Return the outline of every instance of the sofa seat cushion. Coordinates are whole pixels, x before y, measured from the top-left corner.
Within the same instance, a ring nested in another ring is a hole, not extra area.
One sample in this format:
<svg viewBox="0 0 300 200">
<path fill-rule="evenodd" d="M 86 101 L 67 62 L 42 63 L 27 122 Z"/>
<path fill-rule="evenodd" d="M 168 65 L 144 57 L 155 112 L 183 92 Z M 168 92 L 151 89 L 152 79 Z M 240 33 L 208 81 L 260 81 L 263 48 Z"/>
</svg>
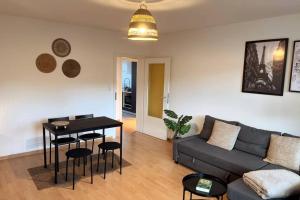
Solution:
<svg viewBox="0 0 300 200">
<path fill-rule="evenodd" d="M 253 190 L 244 183 L 242 178 L 239 179 L 233 182 L 228 185 L 228 189 L 227 194 L 229 199 L 232 200 L 262 200 L 262 198 L 257 195 Z M 288 198 L 282 199 L 283 198 L 277 199 L 271 199 L 274 200 L 292 200 L 296 199 L 294 198 L 290 197 L 292 198 Z"/>
<path fill-rule="evenodd" d="M 200 160 L 203 161 L 232 173 L 242 176 L 243 173 L 259 169 L 268 164 L 260 159 L 262 158 L 247 153 L 235 150 L 230 151 L 208 144 L 204 140 L 199 138 L 200 139 L 195 139 L 182 142 L 178 144 L 178 151 L 191 156 Z"/>
<path fill-rule="evenodd" d="M 269 164 L 260 169 L 263 170 L 267 170 L 280 169 L 284 169 L 289 170 L 295 172 L 297 171 L 294 171 L 279 165 Z"/>
<path fill-rule="evenodd" d="M 300 175 L 300 172 L 298 171 L 292 170 L 282 166 L 268 163 L 267 165 L 261 168 L 261 170 L 269 170 L 278 169 L 282 169 L 289 170 L 295 173 Z"/>
</svg>

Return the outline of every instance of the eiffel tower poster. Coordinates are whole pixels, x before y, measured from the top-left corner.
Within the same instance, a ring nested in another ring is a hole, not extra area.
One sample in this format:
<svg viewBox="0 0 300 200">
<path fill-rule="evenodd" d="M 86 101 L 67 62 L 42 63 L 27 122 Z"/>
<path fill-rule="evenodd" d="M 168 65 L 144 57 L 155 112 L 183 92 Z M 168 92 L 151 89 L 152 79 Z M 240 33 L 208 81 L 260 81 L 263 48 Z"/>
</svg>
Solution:
<svg viewBox="0 0 300 200">
<path fill-rule="evenodd" d="M 243 79 L 242 92 L 251 93 L 273 95 L 283 96 L 286 63 L 288 44 L 288 38 L 284 38 L 282 39 L 262 40 L 258 41 L 254 41 L 246 42 Z"/>
</svg>

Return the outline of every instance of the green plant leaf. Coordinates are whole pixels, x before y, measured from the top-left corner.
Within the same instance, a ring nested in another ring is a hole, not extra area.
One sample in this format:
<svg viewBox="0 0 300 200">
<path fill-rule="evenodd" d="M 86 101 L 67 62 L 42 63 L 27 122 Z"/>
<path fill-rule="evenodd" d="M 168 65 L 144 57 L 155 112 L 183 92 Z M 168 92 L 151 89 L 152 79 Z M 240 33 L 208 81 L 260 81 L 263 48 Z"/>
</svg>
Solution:
<svg viewBox="0 0 300 200">
<path fill-rule="evenodd" d="M 180 127 L 179 132 L 182 136 L 183 135 L 187 133 L 188 133 L 191 128 L 191 126 L 189 123 L 188 125 L 184 125 Z"/>
<path fill-rule="evenodd" d="M 178 118 L 178 116 L 174 111 L 168 110 L 164 110 L 164 113 L 169 117 L 176 119 Z"/>
<path fill-rule="evenodd" d="M 180 122 L 181 125 L 183 125 L 189 122 L 192 118 L 192 116 L 184 116 Z"/>
<path fill-rule="evenodd" d="M 169 129 L 175 132 L 177 127 L 177 123 L 174 121 L 166 118 L 164 119 L 163 119 L 165 124 L 167 127 Z"/>
</svg>

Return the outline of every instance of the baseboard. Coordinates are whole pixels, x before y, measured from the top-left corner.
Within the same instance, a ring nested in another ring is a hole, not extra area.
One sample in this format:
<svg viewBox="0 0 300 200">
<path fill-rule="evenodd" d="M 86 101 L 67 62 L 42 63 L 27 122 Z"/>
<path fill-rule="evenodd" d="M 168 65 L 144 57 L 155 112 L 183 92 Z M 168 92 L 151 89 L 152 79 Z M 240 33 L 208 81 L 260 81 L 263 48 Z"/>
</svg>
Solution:
<svg viewBox="0 0 300 200">
<path fill-rule="evenodd" d="M 22 157 L 30 156 L 38 154 L 43 154 L 43 149 L 38 149 L 40 150 L 35 150 L 27 152 L 14 154 L 4 156 L 0 156 L 0 161 L 4 160 L 13 159 L 17 158 Z M 68 148 L 68 145 L 63 145 L 65 146 L 60 146 L 59 149 L 64 149 L 64 150 Z M 49 152 L 49 148 L 50 147 L 46 148 L 47 153 Z M 81 141 L 80 144 L 85 144 L 85 142 Z M 88 144 L 92 143 L 92 139 L 91 141 L 88 141 Z M 53 146 L 51 151 L 54 152 L 54 148 Z M 114 138 L 109 136 L 107 138 L 109 141 L 109 138 Z M 73 145 L 75 145 L 74 143 Z"/>
<path fill-rule="evenodd" d="M 4 160 L 13 159 L 21 157 L 23 157 L 35 155 L 43 152 L 43 149 L 38 149 L 40 150 L 35 150 L 27 152 L 14 154 L 3 156 L 0 157 L 0 161 Z M 48 153 L 48 149 L 47 147 L 47 151 Z"/>
</svg>

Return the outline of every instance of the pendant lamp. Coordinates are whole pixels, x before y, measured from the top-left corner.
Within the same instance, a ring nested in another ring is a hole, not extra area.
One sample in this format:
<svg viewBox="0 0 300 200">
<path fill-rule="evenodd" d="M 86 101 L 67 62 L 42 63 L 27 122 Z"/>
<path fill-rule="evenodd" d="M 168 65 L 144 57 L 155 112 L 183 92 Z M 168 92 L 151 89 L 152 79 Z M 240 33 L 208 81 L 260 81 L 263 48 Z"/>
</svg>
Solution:
<svg viewBox="0 0 300 200">
<path fill-rule="evenodd" d="M 155 19 L 147 8 L 146 4 L 144 2 L 140 4 L 140 8 L 135 12 L 131 18 L 130 25 L 129 23 L 128 38 L 130 40 L 151 41 L 157 41 L 158 39 L 158 32 Z"/>
</svg>

